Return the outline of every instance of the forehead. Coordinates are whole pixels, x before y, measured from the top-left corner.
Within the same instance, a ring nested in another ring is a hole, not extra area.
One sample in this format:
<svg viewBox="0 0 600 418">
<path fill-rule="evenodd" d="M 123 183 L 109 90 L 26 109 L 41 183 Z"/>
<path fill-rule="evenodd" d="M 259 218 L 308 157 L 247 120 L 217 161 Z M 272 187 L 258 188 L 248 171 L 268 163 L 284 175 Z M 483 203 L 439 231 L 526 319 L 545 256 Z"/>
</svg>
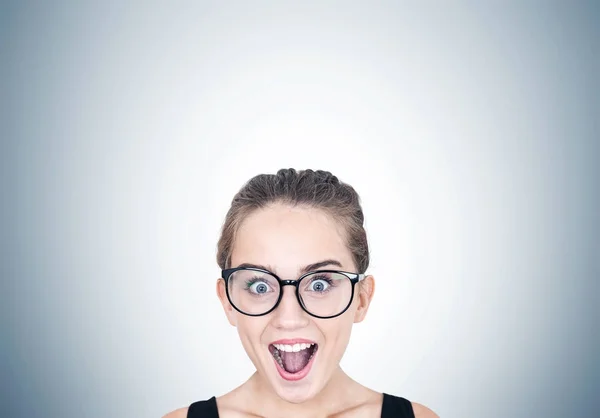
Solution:
<svg viewBox="0 0 600 418">
<path fill-rule="evenodd" d="M 269 266 L 279 274 L 296 274 L 306 265 L 328 259 L 338 260 L 346 270 L 352 270 L 353 263 L 351 254 L 347 247 L 342 226 L 323 211 L 319 209 L 298 206 L 294 207 L 281 204 L 277 204 L 255 211 L 243 221 L 237 232 L 232 252 L 231 263 L 234 267 L 242 263 L 250 263 Z"/>
</svg>

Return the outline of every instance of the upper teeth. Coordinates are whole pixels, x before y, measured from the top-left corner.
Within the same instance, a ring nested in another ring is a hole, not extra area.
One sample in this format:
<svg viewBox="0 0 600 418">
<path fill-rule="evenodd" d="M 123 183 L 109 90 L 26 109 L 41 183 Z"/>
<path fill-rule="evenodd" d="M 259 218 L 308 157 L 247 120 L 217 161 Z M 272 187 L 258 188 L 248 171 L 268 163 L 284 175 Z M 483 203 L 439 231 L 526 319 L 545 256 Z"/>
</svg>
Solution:
<svg viewBox="0 0 600 418">
<path fill-rule="evenodd" d="M 293 345 L 281 344 L 273 344 L 275 348 L 276 348 L 280 351 L 289 352 L 298 352 L 301 350 L 307 349 L 308 348 L 315 344 L 313 343 L 298 343 Z"/>
</svg>

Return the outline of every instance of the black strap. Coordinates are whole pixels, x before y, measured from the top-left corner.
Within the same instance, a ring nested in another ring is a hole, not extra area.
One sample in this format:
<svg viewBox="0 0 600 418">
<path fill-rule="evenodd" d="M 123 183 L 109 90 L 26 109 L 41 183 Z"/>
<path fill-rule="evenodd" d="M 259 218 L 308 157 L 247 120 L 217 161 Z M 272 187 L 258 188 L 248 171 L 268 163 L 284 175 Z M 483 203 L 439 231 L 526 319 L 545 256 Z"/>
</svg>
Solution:
<svg viewBox="0 0 600 418">
<path fill-rule="evenodd" d="M 208 400 L 195 402 L 189 406 L 188 411 L 187 418 L 219 418 L 216 400 L 214 396 Z"/>
<path fill-rule="evenodd" d="M 415 417 L 411 402 L 404 398 L 398 397 L 384 393 L 383 396 L 383 400 L 381 418 L 415 418 Z"/>
<path fill-rule="evenodd" d="M 383 400 L 381 418 L 415 418 L 411 402 L 404 398 L 398 397 L 384 393 L 383 396 Z M 187 418 L 219 418 L 216 400 L 214 396 L 206 401 L 199 401 L 191 404 L 188 410 Z"/>
</svg>

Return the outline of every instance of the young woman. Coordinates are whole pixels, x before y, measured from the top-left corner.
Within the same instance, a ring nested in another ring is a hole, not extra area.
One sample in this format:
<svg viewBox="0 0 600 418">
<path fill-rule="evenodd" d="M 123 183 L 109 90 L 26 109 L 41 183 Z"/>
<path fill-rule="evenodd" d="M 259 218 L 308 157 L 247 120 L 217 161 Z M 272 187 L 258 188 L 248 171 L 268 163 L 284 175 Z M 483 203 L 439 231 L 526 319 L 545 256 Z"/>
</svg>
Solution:
<svg viewBox="0 0 600 418">
<path fill-rule="evenodd" d="M 225 395 L 197 402 L 168 414 L 165 418 L 290 417 L 401 417 L 432 418 L 438 417 L 430 409 L 402 398 L 374 391 L 356 382 L 343 371 L 339 364 L 348 344 L 353 324 L 364 320 L 376 286 L 373 277 L 365 274 L 369 263 L 369 252 L 359 197 L 352 187 L 341 182 L 331 173 L 323 171 L 284 169 L 273 175 L 259 175 L 251 179 L 235 196 L 225 220 L 218 246 L 217 260 L 223 274 L 217 281 L 217 293 L 229 322 L 237 328 L 243 346 L 257 371 L 243 384 Z"/>
</svg>

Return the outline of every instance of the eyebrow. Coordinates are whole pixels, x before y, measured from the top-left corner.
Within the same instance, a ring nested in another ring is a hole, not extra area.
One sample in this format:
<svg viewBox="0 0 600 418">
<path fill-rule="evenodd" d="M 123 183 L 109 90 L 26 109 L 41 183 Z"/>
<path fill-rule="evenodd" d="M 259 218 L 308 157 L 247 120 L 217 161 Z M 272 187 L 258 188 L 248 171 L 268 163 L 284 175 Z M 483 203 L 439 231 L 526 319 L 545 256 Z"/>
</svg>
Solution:
<svg viewBox="0 0 600 418">
<path fill-rule="evenodd" d="M 254 268 L 264 270 L 272 271 L 273 270 L 269 267 L 271 266 L 266 266 L 250 263 L 243 263 L 239 265 L 235 268 Z"/>
<path fill-rule="evenodd" d="M 301 271 L 303 273 L 307 273 L 307 272 L 316 270 L 329 265 L 333 265 L 337 266 L 341 268 L 342 264 L 338 261 L 333 259 L 328 259 L 316 263 L 310 264 L 304 267 Z"/>
<path fill-rule="evenodd" d="M 301 270 L 302 274 L 312 271 L 317 270 L 323 267 L 332 265 L 337 266 L 341 268 L 342 264 L 338 261 L 333 259 L 329 259 L 314 263 L 304 266 Z M 270 271 L 274 271 L 271 266 L 266 266 L 250 263 L 243 263 L 239 265 L 238 264 L 237 268 L 253 268 Z"/>
</svg>

